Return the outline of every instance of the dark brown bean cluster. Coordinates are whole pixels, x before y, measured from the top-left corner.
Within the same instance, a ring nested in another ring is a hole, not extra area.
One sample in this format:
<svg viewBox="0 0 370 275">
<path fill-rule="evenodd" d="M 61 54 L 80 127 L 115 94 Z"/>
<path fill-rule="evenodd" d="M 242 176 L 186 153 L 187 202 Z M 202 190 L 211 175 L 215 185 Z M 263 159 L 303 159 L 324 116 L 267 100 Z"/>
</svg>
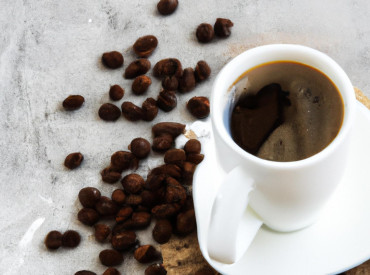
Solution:
<svg viewBox="0 0 370 275">
<path fill-rule="evenodd" d="M 226 38 L 230 36 L 231 32 L 230 28 L 233 27 L 233 23 L 231 20 L 223 18 L 217 18 L 215 23 L 213 27 L 209 24 L 207 23 L 203 23 L 198 26 L 196 30 L 196 34 L 197 40 L 201 43 L 208 43 L 212 41 L 215 35 L 218 37 L 222 38 Z"/>
<path fill-rule="evenodd" d="M 66 231 L 64 234 L 54 230 L 55 231 L 50 231 L 45 238 L 44 242 L 46 247 L 51 250 L 55 250 L 62 246 L 65 247 L 70 248 L 74 248 L 78 246 L 81 240 L 81 236 L 80 235 L 77 231 L 71 230 Z"/>
</svg>

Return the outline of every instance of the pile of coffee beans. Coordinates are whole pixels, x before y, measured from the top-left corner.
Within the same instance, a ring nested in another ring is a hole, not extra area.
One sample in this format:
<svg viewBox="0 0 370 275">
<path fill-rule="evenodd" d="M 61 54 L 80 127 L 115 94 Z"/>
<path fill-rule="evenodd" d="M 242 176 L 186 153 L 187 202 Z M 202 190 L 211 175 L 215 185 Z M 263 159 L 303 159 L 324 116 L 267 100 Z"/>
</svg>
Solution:
<svg viewBox="0 0 370 275">
<path fill-rule="evenodd" d="M 69 230 L 67 231 L 63 234 L 58 231 L 54 230 L 49 232 L 45 238 L 44 243 L 46 247 L 50 250 L 55 250 L 62 246 L 63 247 L 70 248 L 74 248 L 78 246 L 81 240 L 81 236 L 78 232 L 73 230 Z"/>
</svg>

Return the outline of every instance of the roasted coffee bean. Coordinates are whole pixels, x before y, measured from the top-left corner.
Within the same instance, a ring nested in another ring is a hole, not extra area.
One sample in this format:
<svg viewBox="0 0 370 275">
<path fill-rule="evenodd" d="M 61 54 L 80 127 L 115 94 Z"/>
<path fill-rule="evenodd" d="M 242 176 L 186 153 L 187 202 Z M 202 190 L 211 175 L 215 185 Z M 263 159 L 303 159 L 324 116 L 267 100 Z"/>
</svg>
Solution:
<svg viewBox="0 0 370 275">
<path fill-rule="evenodd" d="M 177 214 L 176 225 L 177 233 L 182 234 L 180 235 L 185 235 L 189 234 L 195 230 L 196 226 L 196 222 L 194 209 L 191 209 L 185 212 Z"/>
<path fill-rule="evenodd" d="M 134 257 L 138 262 L 143 263 L 148 263 L 157 260 L 161 258 L 161 254 L 151 245 L 144 245 L 137 248 L 134 253 Z"/>
<path fill-rule="evenodd" d="M 180 208 L 181 207 L 177 204 L 162 204 L 154 207 L 151 211 L 155 218 L 160 219 L 165 219 L 170 217 L 174 215 L 179 212 Z"/>
<path fill-rule="evenodd" d="M 115 268 L 111 267 L 107 269 L 106 269 L 102 275 L 121 275 L 121 273 Z"/>
<path fill-rule="evenodd" d="M 94 235 L 95 235 L 95 239 L 99 242 L 103 242 L 107 239 L 111 232 L 111 230 L 109 226 L 105 224 L 96 224 L 94 227 L 95 230 Z"/>
<path fill-rule="evenodd" d="M 151 78 L 145 75 L 141 75 L 137 77 L 136 77 L 132 84 L 132 91 L 137 95 L 141 95 L 145 93 L 151 84 L 152 83 Z"/>
<path fill-rule="evenodd" d="M 127 250 L 135 246 L 137 242 L 137 238 L 135 232 L 131 231 L 126 231 L 117 234 L 112 237 L 111 242 L 113 248 L 120 251 Z"/>
<path fill-rule="evenodd" d="M 218 274 L 215 271 L 210 268 L 211 267 L 205 266 L 207 267 L 204 267 L 196 271 L 197 272 L 193 275 L 213 275 Z"/>
<path fill-rule="evenodd" d="M 206 62 L 202 60 L 203 61 L 198 61 L 198 62 L 195 68 L 194 72 L 195 78 L 197 82 L 201 82 L 208 78 L 210 76 L 211 72 L 211 70 L 209 66 Z"/>
<path fill-rule="evenodd" d="M 117 223 L 121 223 L 125 221 L 129 218 L 130 218 L 133 212 L 133 211 L 132 207 L 126 205 L 122 207 L 118 212 L 115 219 Z"/>
<path fill-rule="evenodd" d="M 151 121 L 156 117 L 158 113 L 158 109 L 156 101 L 154 98 L 148 98 L 143 102 L 142 106 L 143 118 L 143 120 L 147 121 Z"/>
<path fill-rule="evenodd" d="M 136 194 L 131 194 L 126 197 L 126 201 L 125 202 L 127 205 L 136 206 L 142 203 L 142 197 L 140 195 Z"/>
<path fill-rule="evenodd" d="M 184 132 L 185 126 L 186 125 L 174 122 L 161 122 L 156 124 L 152 127 L 152 131 L 155 137 L 163 134 L 168 134 L 175 138 Z"/>
<path fill-rule="evenodd" d="M 201 143 L 196 139 L 189 139 L 184 146 L 184 151 L 185 149 L 186 154 L 199 154 L 201 151 Z"/>
<path fill-rule="evenodd" d="M 74 248 L 78 246 L 81 240 L 81 238 L 80 234 L 76 231 L 72 230 L 69 230 L 65 232 L 62 237 L 62 246 L 65 247 Z"/>
<path fill-rule="evenodd" d="M 140 192 L 143 188 L 145 183 L 143 178 L 139 175 L 134 173 L 126 175 L 122 180 L 121 183 L 125 191 L 131 194 L 136 194 Z"/>
<path fill-rule="evenodd" d="M 156 48 L 158 44 L 158 41 L 156 37 L 152 35 L 147 35 L 137 39 L 133 46 L 133 49 L 137 56 L 138 55 L 140 57 L 147 57 L 151 55 L 152 53 Z"/>
<path fill-rule="evenodd" d="M 138 230 L 147 228 L 150 224 L 151 220 L 151 216 L 149 213 L 145 212 L 134 212 L 131 218 L 122 223 L 122 228 L 126 229 L 127 230 Z"/>
<path fill-rule="evenodd" d="M 124 94 L 124 89 L 118 85 L 114 85 L 110 87 L 109 94 L 110 98 L 114 101 L 117 101 L 123 98 Z"/>
<path fill-rule="evenodd" d="M 87 208 L 93 208 L 98 201 L 100 200 L 101 196 L 101 194 L 99 190 L 93 187 L 85 187 L 80 190 L 78 196 L 79 200 L 82 205 L 83 206 Z"/>
<path fill-rule="evenodd" d="M 84 158 L 82 154 L 80 152 L 76 152 L 68 155 L 65 159 L 64 164 L 67 168 L 72 170 L 78 167 L 79 167 L 82 162 Z"/>
<path fill-rule="evenodd" d="M 150 67 L 151 69 L 151 64 L 149 60 L 144 58 L 142 58 L 134 61 L 126 68 L 124 76 L 127 79 L 132 79 L 140 75 L 142 75 L 149 71 Z"/>
<path fill-rule="evenodd" d="M 128 120 L 132 121 L 136 121 L 142 119 L 143 117 L 143 113 L 142 109 L 131 102 L 126 101 L 122 103 L 121 107 L 123 116 Z"/>
<path fill-rule="evenodd" d="M 204 155 L 202 154 L 187 154 L 186 159 L 186 161 L 196 164 L 198 164 L 202 162 L 204 158 Z"/>
<path fill-rule="evenodd" d="M 113 52 L 107 52 L 102 55 L 102 62 L 105 66 L 109 68 L 114 69 L 121 67 L 123 65 L 124 59 L 121 53 L 120 53 L 116 51 L 111 51 Z"/>
<path fill-rule="evenodd" d="M 203 97 L 199 96 L 200 97 L 194 97 L 189 100 L 187 104 L 187 108 L 190 113 L 197 118 L 200 119 L 208 117 L 208 116 L 210 112 L 210 105 L 209 100 L 207 97 Z"/>
<path fill-rule="evenodd" d="M 120 180 L 121 178 L 121 173 L 116 170 L 112 167 L 107 167 L 101 171 L 102 180 L 107 183 L 114 183 Z"/>
<path fill-rule="evenodd" d="M 174 58 L 169 58 L 161 60 L 160 61 L 156 63 L 153 69 L 153 72 L 154 76 L 158 77 L 162 77 L 171 76 L 180 77 L 182 74 L 182 67 L 181 63 L 178 59 Z"/>
<path fill-rule="evenodd" d="M 62 244 L 62 234 L 58 231 L 57 231 L 53 230 L 55 231 L 50 231 L 45 238 L 44 242 L 46 247 L 51 250 L 54 250 L 59 248 Z"/>
<path fill-rule="evenodd" d="M 113 202 L 110 198 L 104 196 L 103 195 L 97 203 L 96 202 L 95 208 L 98 213 L 103 216 L 109 216 L 114 215 L 118 212 L 118 208 L 117 204 Z"/>
<path fill-rule="evenodd" d="M 214 37 L 214 31 L 212 25 L 211 25 L 207 23 L 201 23 L 197 28 L 196 32 L 196 36 L 199 42 L 203 43 L 207 43 L 211 41 Z"/>
<path fill-rule="evenodd" d="M 136 138 L 132 140 L 129 146 L 129 148 L 134 155 L 139 159 L 143 159 L 147 157 L 149 155 L 151 148 L 149 141 L 143 138 Z"/>
<path fill-rule="evenodd" d="M 130 168 L 133 168 L 136 157 L 130 152 L 124 151 L 116 151 L 111 157 L 111 164 L 113 168 L 113 169 L 117 169 L 117 171 L 121 171 L 121 172 Z"/>
<path fill-rule="evenodd" d="M 110 103 L 104 103 L 99 109 L 98 114 L 101 119 L 107 121 L 115 121 L 120 117 L 121 113 L 120 109 L 115 105 Z"/>
<path fill-rule="evenodd" d="M 156 190 L 164 186 L 165 182 L 166 175 L 164 174 L 149 174 L 146 181 L 145 185 L 146 189 L 151 190 Z"/>
<path fill-rule="evenodd" d="M 106 249 L 102 251 L 101 251 L 99 255 L 99 258 L 102 264 L 106 266 L 113 266 L 120 265 L 123 261 L 123 255 L 117 251 L 112 249 Z"/>
<path fill-rule="evenodd" d="M 65 110 L 71 111 L 79 109 L 83 104 L 84 102 L 85 101 L 83 96 L 79 95 L 69 95 L 63 102 L 63 104 L 62 104 Z"/>
<path fill-rule="evenodd" d="M 191 91 L 194 90 L 196 83 L 194 74 L 194 70 L 191 68 L 185 68 L 179 82 L 179 91 L 182 93 L 186 93 Z"/>
<path fill-rule="evenodd" d="M 192 184 L 194 172 L 195 172 L 196 166 L 195 164 L 187 161 L 185 161 L 182 166 L 183 172 L 182 176 L 183 180 L 183 184 L 188 185 Z"/>
<path fill-rule="evenodd" d="M 160 92 L 157 99 L 157 106 L 161 109 L 166 112 L 168 112 L 174 109 L 177 105 L 177 98 L 175 94 L 175 92 L 171 91 L 164 90 Z"/>
<path fill-rule="evenodd" d="M 178 88 L 178 81 L 177 77 L 173 76 L 166 76 L 162 81 L 162 86 L 164 90 L 172 91 L 176 91 Z"/>
<path fill-rule="evenodd" d="M 165 15 L 169 15 L 173 13 L 176 9 L 178 5 L 178 0 L 160 0 L 157 5 L 157 9 L 160 14 Z"/>
<path fill-rule="evenodd" d="M 77 272 L 73 275 L 97 275 L 96 273 L 91 271 L 86 270 L 82 270 Z"/>
<path fill-rule="evenodd" d="M 167 243 L 170 239 L 172 234 L 172 227 L 171 222 L 165 219 L 161 219 L 163 220 L 158 220 L 155 225 L 152 232 L 153 239 L 157 242 L 161 244 Z"/>
<path fill-rule="evenodd" d="M 126 194 L 121 189 L 117 189 L 113 191 L 111 197 L 112 201 L 114 201 L 117 205 L 121 205 L 124 204 L 126 198 Z"/>
<path fill-rule="evenodd" d="M 214 25 L 214 31 L 216 36 L 224 38 L 229 37 L 231 33 L 230 28 L 233 27 L 233 23 L 231 20 L 222 18 L 217 18 L 217 19 Z"/>
<path fill-rule="evenodd" d="M 145 190 L 141 193 L 142 201 L 142 206 L 146 207 L 151 208 L 158 204 L 159 202 L 160 204 L 162 200 L 163 199 L 158 196 L 157 192 L 146 190 Z"/>
<path fill-rule="evenodd" d="M 94 225 L 98 221 L 100 217 L 98 212 L 93 209 L 89 208 L 82 208 L 78 213 L 78 220 L 82 223 L 86 225 L 90 226 Z"/>
<path fill-rule="evenodd" d="M 149 266 L 145 269 L 145 275 L 166 275 L 167 273 L 167 272 L 163 265 L 156 263 L 158 264 L 153 264 Z"/>
<path fill-rule="evenodd" d="M 167 186 L 166 187 L 166 193 L 165 197 L 166 203 L 177 203 L 181 205 L 183 205 L 186 201 L 186 191 L 184 187 L 176 180 L 174 178 L 168 177 L 166 179 Z"/>
<path fill-rule="evenodd" d="M 152 149 L 157 152 L 164 152 L 171 148 L 173 146 L 174 142 L 174 141 L 173 137 L 169 134 L 165 134 L 162 134 L 154 138 L 153 141 Z"/>
<path fill-rule="evenodd" d="M 180 167 L 178 165 L 174 164 L 166 164 L 161 166 L 166 176 L 172 177 L 178 179 L 182 177 L 182 171 Z"/>
<path fill-rule="evenodd" d="M 171 149 L 167 151 L 164 156 L 164 162 L 167 164 L 180 164 L 184 161 L 186 160 L 186 155 L 184 150 L 180 149 Z"/>
</svg>

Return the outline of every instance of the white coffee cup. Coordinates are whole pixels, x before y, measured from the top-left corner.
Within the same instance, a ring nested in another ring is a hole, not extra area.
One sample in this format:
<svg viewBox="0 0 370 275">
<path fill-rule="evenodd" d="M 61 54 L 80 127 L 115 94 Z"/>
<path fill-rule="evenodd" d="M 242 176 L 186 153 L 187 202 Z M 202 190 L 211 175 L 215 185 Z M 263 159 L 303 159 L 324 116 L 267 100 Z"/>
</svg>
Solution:
<svg viewBox="0 0 370 275">
<path fill-rule="evenodd" d="M 345 169 L 348 152 L 351 127 L 354 121 L 355 109 L 355 99 L 353 87 L 347 75 L 338 64 L 325 54 L 311 48 L 299 45 L 281 44 L 274 44 L 257 47 L 246 51 L 233 59 L 220 71 L 214 83 L 211 98 L 211 115 L 217 155 L 222 166 L 228 174 L 222 181 L 221 185 L 213 205 L 209 230 L 207 247 L 210 257 L 220 262 L 229 264 L 237 262 L 245 252 L 262 224 L 276 231 L 287 232 L 304 228 L 317 220 L 322 209 L 329 200 L 340 182 Z M 245 151 L 234 142 L 230 134 L 229 124 L 233 101 L 229 88 L 245 72 L 259 65 L 276 61 L 292 61 L 308 65 L 317 69 L 330 78 L 338 89 L 342 97 L 344 105 L 344 114 L 343 123 L 337 136 L 328 146 L 318 153 L 306 159 L 289 162 L 278 162 L 261 159 Z"/>
</svg>

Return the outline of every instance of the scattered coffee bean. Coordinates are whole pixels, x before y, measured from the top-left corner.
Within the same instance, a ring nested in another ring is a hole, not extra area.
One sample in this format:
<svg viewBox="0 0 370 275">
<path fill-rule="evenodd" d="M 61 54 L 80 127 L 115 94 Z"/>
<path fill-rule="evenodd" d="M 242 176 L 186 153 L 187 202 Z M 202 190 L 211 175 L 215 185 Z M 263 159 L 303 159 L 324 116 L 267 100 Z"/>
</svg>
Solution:
<svg viewBox="0 0 370 275">
<path fill-rule="evenodd" d="M 99 258 L 102 264 L 106 266 L 113 266 L 120 265 L 123 261 L 123 255 L 117 251 L 112 249 L 106 249 L 102 251 L 101 251 L 99 255 Z"/>
<path fill-rule="evenodd" d="M 177 105 L 177 99 L 175 93 L 176 92 L 164 90 L 160 92 L 157 99 L 157 106 L 161 109 L 166 112 L 168 112 L 174 109 Z"/>
<path fill-rule="evenodd" d="M 233 23 L 231 20 L 222 18 L 217 18 L 217 19 L 214 25 L 214 31 L 216 36 L 224 38 L 229 37 L 231 33 L 230 28 L 233 27 Z"/>
<path fill-rule="evenodd" d="M 98 213 L 103 216 L 108 216 L 115 215 L 118 211 L 118 206 L 109 198 L 104 196 L 103 195 L 97 203 L 96 202 L 95 208 Z"/>
<path fill-rule="evenodd" d="M 204 155 L 202 154 L 188 154 L 186 157 L 186 161 L 196 164 L 198 164 L 202 162 L 204 158 Z"/>
<path fill-rule="evenodd" d="M 121 67 L 123 65 L 124 59 L 121 53 L 120 53 L 116 51 L 111 51 L 113 52 L 107 52 L 102 55 L 102 61 L 105 66 L 109 68 L 114 69 Z"/>
<path fill-rule="evenodd" d="M 115 121 L 120 117 L 121 113 L 120 109 L 115 105 L 110 103 L 104 103 L 99 109 L 98 114 L 100 118 L 106 121 Z"/>
<path fill-rule="evenodd" d="M 93 209 L 89 208 L 82 208 L 78 213 L 78 220 L 82 223 L 86 225 L 91 226 L 98 222 L 100 217 L 98 212 Z"/>
<path fill-rule="evenodd" d="M 101 196 L 101 194 L 99 190 L 93 187 L 86 187 L 82 189 L 79 192 L 78 196 L 79 200 L 83 207 L 89 208 L 93 208 L 98 201 L 100 200 Z"/>
<path fill-rule="evenodd" d="M 140 57 L 147 57 L 151 55 L 152 53 L 156 48 L 158 44 L 158 41 L 156 37 L 152 35 L 147 35 L 137 39 L 133 46 L 134 52 Z"/>
<path fill-rule="evenodd" d="M 196 83 L 194 74 L 194 70 L 191 68 L 185 68 L 179 82 L 179 91 L 183 93 L 186 93 L 191 91 L 194 90 Z"/>
<path fill-rule="evenodd" d="M 167 164 L 182 164 L 182 162 L 186 160 L 186 155 L 184 150 L 180 149 L 171 149 L 167 151 L 164 156 L 164 162 Z"/>
<path fill-rule="evenodd" d="M 72 153 L 68 155 L 65 159 L 64 164 L 67 168 L 72 170 L 78 167 L 79 167 L 82 162 L 84 158 L 82 154 L 78 152 L 74 153 Z"/>
<path fill-rule="evenodd" d="M 142 75 L 149 71 L 151 64 L 149 60 L 144 58 L 142 58 L 134 61 L 126 68 L 124 76 L 127 79 L 132 79 L 140 75 Z"/>
<path fill-rule="evenodd" d="M 94 227 L 95 230 L 94 235 L 95 235 L 95 239 L 99 242 L 103 242 L 107 239 L 111 232 L 111 230 L 109 226 L 105 224 L 96 224 Z"/>
<path fill-rule="evenodd" d="M 161 122 L 156 124 L 152 127 L 152 131 L 155 137 L 163 134 L 168 134 L 175 138 L 184 132 L 185 127 L 186 125 L 174 122 Z"/>
<path fill-rule="evenodd" d="M 142 197 L 140 195 L 136 194 L 131 194 L 126 197 L 126 204 L 128 205 L 137 206 L 141 204 L 142 202 Z"/>
<path fill-rule="evenodd" d="M 206 97 L 198 96 L 200 97 L 194 97 L 189 100 L 187 104 L 187 108 L 190 113 L 197 118 L 200 119 L 208 117 L 208 116 L 210 112 L 210 103 L 208 98 Z"/>
<path fill-rule="evenodd" d="M 198 82 L 202 82 L 203 81 L 209 77 L 211 73 L 211 70 L 209 66 L 206 62 L 202 60 L 203 61 L 198 61 L 197 65 L 196 65 L 194 73 L 196 81 Z"/>
<path fill-rule="evenodd" d="M 126 196 L 122 189 L 117 189 L 113 191 L 111 196 L 112 200 L 113 201 L 118 205 L 123 205 L 125 201 Z"/>
<path fill-rule="evenodd" d="M 172 91 L 176 91 L 178 88 L 178 81 L 177 77 L 173 76 L 166 76 L 162 81 L 162 86 L 164 90 Z"/>
<path fill-rule="evenodd" d="M 167 273 L 167 272 L 163 265 L 156 263 L 158 264 L 153 264 L 149 266 L 145 269 L 145 275 L 166 275 Z"/>
<path fill-rule="evenodd" d="M 157 242 L 161 244 L 167 243 L 171 237 L 172 233 L 172 227 L 171 223 L 167 220 L 163 219 L 164 220 L 158 220 L 155 225 L 152 232 L 153 239 Z"/>
<path fill-rule="evenodd" d="M 134 253 L 134 257 L 138 262 L 143 263 L 147 263 L 160 259 L 161 255 L 152 245 L 144 245 L 137 248 Z"/>
<path fill-rule="evenodd" d="M 147 121 L 151 121 L 156 117 L 158 113 L 158 109 L 156 101 L 154 98 L 148 98 L 143 102 L 142 106 L 143 118 L 143 120 Z"/>
<path fill-rule="evenodd" d="M 166 219 L 171 217 L 176 214 L 177 214 L 180 209 L 180 206 L 177 204 L 161 204 L 154 207 L 153 207 L 151 211 L 155 218 L 160 219 Z"/>
<path fill-rule="evenodd" d="M 173 13 L 176 9 L 178 5 L 178 0 L 160 0 L 157 5 L 157 9 L 160 14 L 165 15 L 169 15 Z"/>
<path fill-rule="evenodd" d="M 113 248 L 117 250 L 122 251 L 127 250 L 135 246 L 137 242 L 137 238 L 135 232 L 131 231 L 127 231 L 116 234 L 112 237 L 111 242 Z"/>
<path fill-rule="evenodd" d="M 116 269 L 112 267 L 108 268 L 107 271 L 106 269 L 102 275 L 121 275 L 121 273 Z"/>
<path fill-rule="evenodd" d="M 184 151 L 185 149 L 186 154 L 199 154 L 201 151 L 201 143 L 196 139 L 189 139 L 184 146 Z"/>
<path fill-rule="evenodd" d="M 196 165 L 195 164 L 191 162 L 185 161 L 182 166 L 183 172 L 182 176 L 183 180 L 183 184 L 188 185 L 192 184 L 193 179 L 193 175 L 195 171 L 196 167 Z"/>
<path fill-rule="evenodd" d="M 161 134 L 153 139 L 153 143 L 152 147 L 153 151 L 160 152 L 164 152 L 171 148 L 173 146 L 174 142 L 174 141 L 173 137 L 169 134 Z"/>
<path fill-rule="evenodd" d="M 91 271 L 86 270 L 82 270 L 77 272 L 73 275 L 97 275 L 97 274 Z"/>
<path fill-rule="evenodd" d="M 46 247 L 51 250 L 54 250 L 59 248 L 62 244 L 62 234 L 58 231 L 57 231 L 53 230 L 55 231 L 50 231 L 45 238 L 44 242 Z"/>
<path fill-rule="evenodd" d="M 116 170 L 112 167 L 107 167 L 101 171 L 102 180 L 107 183 L 115 183 L 121 179 L 121 173 Z"/>
<path fill-rule="evenodd" d="M 121 223 L 125 221 L 129 218 L 130 218 L 133 212 L 133 211 L 132 207 L 126 205 L 122 207 L 118 212 L 115 219 L 117 223 Z"/>
<path fill-rule="evenodd" d="M 203 43 L 207 43 L 211 41 L 214 37 L 214 32 L 213 28 L 210 24 L 206 23 L 201 23 L 197 28 L 196 32 L 196 36 L 199 42 Z"/>
<path fill-rule="evenodd" d="M 143 138 L 136 138 L 132 140 L 129 146 L 129 148 L 134 155 L 139 159 L 143 159 L 147 157 L 149 155 L 151 148 L 149 141 Z"/>
<path fill-rule="evenodd" d="M 114 85 L 110 87 L 109 94 L 110 98 L 114 101 L 117 101 L 123 98 L 124 94 L 124 89 L 118 85 Z"/>
<path fill-rule="evenodd" d="M 84 102 L 85 101 L 83 96 L 79 95 L 69 95 L 63 102 L 63 104 L 62 104 L 65 110 L 71 111 L 79 109 L 83 104 Z"/>
<path fill-rule="evenodd" d="M 115 169 L 116 169 L 121 172 L 130 168 L 134 168 L 132 167 L 135 166 L 135 161 L 136 157 L 130 152 L 124 151 L 116 151 L 111 157 L 111 166 Z"/>
<path fill-rule="evenodd" d="M 195 230 L 196 226 L 196 224 L 195 213 L 193 209 L 191 209 L 185 212 L 177 214 L 176 224 L 176 228 L 178 233 L 182 235 L 186 235 L 189 234 Z"/>
<path fill-rule="evenodd" d="M 131 194 L 136 194 L 140 192 L 143 188 L 144 184 L 145 183 L 143 178 L 139 175 L 134 173 L 126 175 L 122 180 L 121 183 L 125 191 Z"/>
<path fill-rule="evenodd" d="M 181 63 L 178 59 L 174 58 L 169 58 L 161 60 L 160 61 L 156 63 L 153 69 L 153 72 L 154 76 L 158 77 L 162 77 L 171 76 L 180 77 L 182 74 L 182 67 Z"/>
<path fill-rule="evenodd" d="M 131 102 L 126 101 L 122 103 L 121 107 L 123 116 L 128 120 L 132 121 L 136 121 L 142 119 L 143 117 L 143 113 L 142 109 Z"/>
<path fill-rule="evenodd" d="M 141 95 L 145 93 L 151 84 L 152 83 L 151 78 L 145 75 L 141 75 L 136 77 L 132 84 L 132 91 L 137 95 Z"/>
<path fill-rule="evenodd" d="M 65 232 L 62 237 L 62 246 L 72 248 L 74 248 L 78 246 L 81 240 L 81 238 L 80 234 L 76 231 L 72 230 L 69 230 Z"/>
<path fill-rule="evenodd" d="M 186 201 L 186 197 L 187 197 L 185 188 L 175 179 L 167 176 L 166 181 L 167 185 L 166 188 L 166 192 L 165 197 L 166 203 L 178 203 L 179 205 L 183 205 Z"/>
</svg>

